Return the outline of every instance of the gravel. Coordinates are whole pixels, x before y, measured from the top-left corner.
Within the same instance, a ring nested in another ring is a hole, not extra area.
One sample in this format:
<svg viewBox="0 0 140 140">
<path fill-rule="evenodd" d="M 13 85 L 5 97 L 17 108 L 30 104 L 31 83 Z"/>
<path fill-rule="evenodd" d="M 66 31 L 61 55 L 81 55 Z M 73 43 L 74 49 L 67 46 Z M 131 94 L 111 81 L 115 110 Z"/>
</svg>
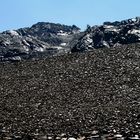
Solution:
<svg viewBox="0 0 140 140">
<path fill-rule="evenodd" d="M 1 139 L 24 139 L 28 140 L 39 139 L 43 140 L 48 139 L 67 139 L 72 140 L 77 139 L 81 140 L 88 139 L 94 140 L 95 139 L 133 139 L 131 138 L 139 139 L 140 135 L 140 44 L 133 44 L 126 46 L 108 49 L 108 48 L 99 49 L 92 52 L 71 54 L 39 60 L 35 60 L 13 63 L 1 63 L 0 67 L 0 135 Z"/>
</svg>

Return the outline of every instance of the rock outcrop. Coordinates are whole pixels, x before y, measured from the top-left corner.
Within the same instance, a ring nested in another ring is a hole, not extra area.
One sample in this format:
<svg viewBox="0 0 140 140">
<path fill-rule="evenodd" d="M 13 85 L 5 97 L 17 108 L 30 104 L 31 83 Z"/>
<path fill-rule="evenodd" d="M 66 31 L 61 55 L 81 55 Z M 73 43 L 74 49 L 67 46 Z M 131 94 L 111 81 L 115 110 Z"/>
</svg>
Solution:
<svg viewBox="0 0 140 140">
<path fill-rule="evenodd" d="M 29 59 L 34 58 L 45 57 L 54 55 L 58 55 L 62 53 L 66 53 L 70 51 L 69 42 L 74 39 L 76 34 L 79 34 L 80 30 L 81 29 L 74 25 L 73 26 L 69 26 L 58 24 L 50 23 L 40 22 L 30 27 L 32 28 L 23 28 L 16 30 L 11 30 L 0 33 L 0 61 L 18 61 L 24 59 Z"/>
<path fill-rule="evenodd" d="M 100 26 L 94 26 L 92 27 L 88 26 L 88 27 L 84 34 L 82 38 L 80 38 L 77 44 L 73 47 L 71 51 L 74 52 L 80 52 L 92 50 L 97 48 L 101 48 L 106 47 L 108 48 L 125 44 L 129 44 L 133 43 L 140 42 L 140 18 L 138 17 L 137 17 L 133 19 L 124 20 L 120 22 L 116 21 L 117 22 L 104 22 L 104 24 Z"/>
</svg>

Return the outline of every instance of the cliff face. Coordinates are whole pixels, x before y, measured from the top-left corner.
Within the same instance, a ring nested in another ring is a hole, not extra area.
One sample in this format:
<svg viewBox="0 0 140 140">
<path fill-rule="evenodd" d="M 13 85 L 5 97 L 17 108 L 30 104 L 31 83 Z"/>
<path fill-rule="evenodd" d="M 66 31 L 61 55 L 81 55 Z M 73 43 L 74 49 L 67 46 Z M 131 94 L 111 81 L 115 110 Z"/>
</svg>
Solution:
<svg viewBox="0 0 140 140">
<path fill-rule="evenodd" d="M 78 42 L 73 48 L 71 51 L 74 52 L 80 52 L 92 50 L 98 48 L 106 47 L 108 48 L 118 46 L 125 44 L 129 44 L 133 43 L 140 42 L 140 18 L 138 17 L 137 17 L 133 19 L 124 20 L 120 22 L 116 21 L 117 22 L 104 22 L 104 24 L 100 26 L 95 26 L 91 27 L 89 25 L 86 31 L 82 38 L 80 38 Z"/>
<path fill-rule="evenodd" d="M 16 30 L 14 30 L 6 31 L 0 34 L 0 57 L 2 61 L 13 60 L 18 60 L 35 58 L 47 56 L 57 55 L 68 52 L 70 48 L 68 46 L 72 39 L 73 41 L 74 36 L 79 34 L 80 33 L 80 29 L 76 26 L 75 25 L 71 26 L 64 25 L 51 23 L 41 22 L 38 23 L 29 28 L 23 28 Z"/>
</svg>

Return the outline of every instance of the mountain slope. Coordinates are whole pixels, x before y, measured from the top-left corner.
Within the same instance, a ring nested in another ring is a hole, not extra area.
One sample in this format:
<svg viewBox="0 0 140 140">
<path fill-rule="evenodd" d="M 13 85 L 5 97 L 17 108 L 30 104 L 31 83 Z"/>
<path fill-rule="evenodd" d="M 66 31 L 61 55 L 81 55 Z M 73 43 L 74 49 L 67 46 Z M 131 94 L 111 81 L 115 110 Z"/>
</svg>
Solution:
<svg viewBox="0 0 140 140">
<path fill-rule="evenodd" d="M 73 137 L 77 138 L 80 134 L 86 137 L 95 137 L 99 139 L 106 137 L 114 139 L 118 136 L 125 139 L 130 139 L 136 135 L 139 135 L 140 129 L 140 93 L 139 95 L 140 87 L 140 44 L 134 44 L 112 48 L 102 48 L 92 52 L 68 54 L 61 56 L 52 57 L 52 58 L 14 63 L 1 63 L 0 72 L 1 70 L 0 81 L 0 115 L 1 137 L 10 136 L 12 135 L 24 138 L 27 134 L 29 139 L 33 138 L 40 139 L 46 136 L 52 136 L 53 137 L 58 136 L 62 133 L 66 133 L 66 137 Z"/>
</svg>

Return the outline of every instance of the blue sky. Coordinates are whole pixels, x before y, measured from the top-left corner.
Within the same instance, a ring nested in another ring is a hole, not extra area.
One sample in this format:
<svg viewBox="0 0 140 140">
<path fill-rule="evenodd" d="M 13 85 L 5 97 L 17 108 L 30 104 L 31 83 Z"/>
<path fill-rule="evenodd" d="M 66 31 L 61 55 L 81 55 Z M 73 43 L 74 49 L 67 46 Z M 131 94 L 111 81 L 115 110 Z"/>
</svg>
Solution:
<svg viewBox="0 0 140 140">
<path fill-rule="evenodd" d="M 138 16 L 140 16 L 140 0 L 0 0 L 0 31 L 2 31 L 12 29 L 16 29 L 22 27 L 27 27 L 38 22 L 44 21 L 45 22 L 49 22 L 60 23 L 64 24 L 71 25 L 75 24 L 83 29 L 85 29 L 88 23 L 90 26 L 102 24 L 105 21 L 112 21 L 121 20 Z"/>
</svg>

